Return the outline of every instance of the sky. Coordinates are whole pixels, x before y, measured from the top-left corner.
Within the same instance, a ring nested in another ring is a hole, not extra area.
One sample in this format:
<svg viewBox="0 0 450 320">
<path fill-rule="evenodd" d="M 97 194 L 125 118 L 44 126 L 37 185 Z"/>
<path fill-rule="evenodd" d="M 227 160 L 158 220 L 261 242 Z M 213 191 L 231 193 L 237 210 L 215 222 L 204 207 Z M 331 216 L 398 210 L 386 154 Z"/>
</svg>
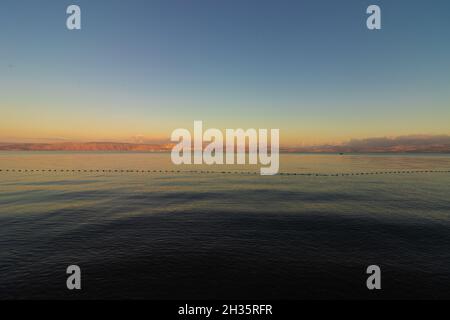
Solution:
<svg viewBox="0 0 450 320">
<path fill-rule="evenodd" d="M 280 128 L 281 145 L 304 145 L 342 142 L 350 139 L 423 134 L 450 134 L 450 1 L 398 0 L 394 1 L 360 0 L 272 0 L 128 0 L 53 0 L 2 0 L 0 8 L 0 141 L 165 141 L 176 128 L 192 129 L 194 120 L 203 120 L 205 128 Z M 70 31 L 66 28 L 66 8 L 71 4 L 80 5 L 82 13 L 82 30 Z M 382 12 L 382 30 L 371 31 L 366 28 L 366 8 L 372 4 L 380 5 Z"/>
</svg>

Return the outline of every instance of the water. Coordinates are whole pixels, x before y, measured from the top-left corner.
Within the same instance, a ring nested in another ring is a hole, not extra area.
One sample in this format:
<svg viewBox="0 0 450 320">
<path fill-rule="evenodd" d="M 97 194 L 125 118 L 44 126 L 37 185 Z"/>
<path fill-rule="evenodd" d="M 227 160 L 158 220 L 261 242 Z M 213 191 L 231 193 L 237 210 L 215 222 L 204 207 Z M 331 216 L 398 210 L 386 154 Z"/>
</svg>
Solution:
<svg viewBox="0 0 450 320">
<path fill-rule="evenodd" d="M 168 154 L 1 152 L 0 158 L 0 299 L 53 298 L 200 299 L 264 299 L 357 298 L 450 298 L 450 172 L 353 175 L 349 174 L 420 170 L 449 171 L 450 155 L 281 155 L 281 172 L 315 174 L 266 177 L 255 174 L 257 167 L 201 168 L 171 166 Z M 66 289 L 66 267 L 74 263 L 82 268 L 82 291 L 70 292 Z M 373 263 L 382 268 L 382 291 L 374 292 L 367 291 L 365 269 Z M 193 169 L 233 173 L 192 173 L 171 171 Z M 350 175 L 332 176 L 338 172 Z M 58 171 L 35 172 L 41 169 Z"/>
</svg>

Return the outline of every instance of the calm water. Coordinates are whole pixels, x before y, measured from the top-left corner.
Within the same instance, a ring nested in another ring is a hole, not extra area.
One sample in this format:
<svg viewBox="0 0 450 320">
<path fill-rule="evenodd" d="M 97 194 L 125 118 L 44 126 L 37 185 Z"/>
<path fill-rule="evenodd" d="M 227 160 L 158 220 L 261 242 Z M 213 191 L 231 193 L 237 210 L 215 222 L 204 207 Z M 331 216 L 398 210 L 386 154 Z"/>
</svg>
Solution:
<svg viewBox="0 0 450 320">
<path fill-rule="evenodd" d="M 146 154 L 2 152 L 0 158 L 0 298 L 151 298 L 158 299 L 235 298 L 264 298 L 287 299 L 310 298 L 450 298 L 450 173 L 417 173 L 334 176 L 286 176 L 264 177 L 252 174 L 172 173 L 168 154 Z M 450 155 L 282 155 L 282 172 L 332 174 L 408 170 L 450 170 Z M 370 293 L 365 286 L 365 268 L 373 263 L 382 267 L 382 291 Z M 82 292 L 70 292 L 65 288 L 66 266 L 78 264 L 82 270 Z M 258 168 L 231 167 L 225 170 L 254 171 Z M 130 170 L 164 170 L 160 173 L 126 172 Z M 51 169 L 57 172 L 30 172 L 39 169 Z M 110 169 L 124 172 L 103 172 Z M 174 170 L 193 170 L 189 167 Z"/>
</svg>

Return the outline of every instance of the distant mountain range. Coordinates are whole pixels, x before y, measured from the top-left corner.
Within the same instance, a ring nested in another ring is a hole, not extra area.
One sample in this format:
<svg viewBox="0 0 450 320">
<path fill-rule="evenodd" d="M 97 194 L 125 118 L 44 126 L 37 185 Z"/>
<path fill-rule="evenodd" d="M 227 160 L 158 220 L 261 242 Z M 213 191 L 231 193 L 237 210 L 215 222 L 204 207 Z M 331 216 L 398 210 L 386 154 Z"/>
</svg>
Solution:
<svg viewBox="0 0 450 320">
<path fill-rule="evenodd" d="M 325 153 L 382 153 L 386 152 L 391 153 L 450 153 L 450 136 L 443 135 L 430 136 L 426 135 L 391 137 L 373 138 L 354 140 L 338 145 L 327 145 L 296 147 L 283 147 L 279 151 L 290 153 L 296 152 Z M 65 142 L 61 143 L 0 143 L 0 151 L 101 151 L 124 152 L 163 152 L 170 151 L 174 145 L 170 143 L 155 144 L 135 143 L 101 142 Z"/>
<path fill-rule="evenodd" d="M 339 145 L 326 145 L 302 147 L 290 148 L 285 149 L 286 152 L 320 152 L 325 153 L 327 152 L 338 153 L 403 153 L 407 152 L 411 153 L 415 152 L 420 153 L 450 153 L 450 136 L 446 135 L 409 135 L 390 138 L 386 137 L 361 139 L 354 139 Z"/>
<path fill-rule="evenodd" d="M 292 148 L 284 148 L 282 152 L 291 153 L 297 152 L 312 153 L 450 153 L 450 145 L 440 145 L 418 146 L 406 146 L 400 145 L 389 147 L 349 147 L 344 145 L 342 146 L 330 146 L 326 145 L 324 146 L 320 146 Z"/>
<path fill-rule="evenodd" d="M 8 144 L 6 143 L 0 144 L 0 150 L 5 151 L 119 151 L 126 152 L 124 151 L 133 152 L 156 152 L 167 151 L 171 149 L 173 145 L 165 144 L 140 144 L 126 143 L 104 142 L 97 142 L 77 143 L 67 142 L 65 143 L 20 143 Z"/>
</svg>

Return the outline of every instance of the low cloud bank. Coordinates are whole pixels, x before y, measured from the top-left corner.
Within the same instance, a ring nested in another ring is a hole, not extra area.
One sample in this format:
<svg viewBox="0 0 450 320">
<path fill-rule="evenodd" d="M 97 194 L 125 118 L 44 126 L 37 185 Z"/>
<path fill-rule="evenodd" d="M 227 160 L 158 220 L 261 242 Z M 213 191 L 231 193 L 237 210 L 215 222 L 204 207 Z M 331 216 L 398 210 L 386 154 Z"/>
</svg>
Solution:
<svg viewBox="0 0 450 320">
<path fill-rule="evenodd" d="M 409 136 L 389 137 L 381 137 L 362 139 L 353 139 L 340 145 L 324 145 L 307 147 L 291 148 L 286 148 L 286 152 L 429 152 L 450 153 L 450 136 L 446 135 L 407 135 Z"/>
</svg>

